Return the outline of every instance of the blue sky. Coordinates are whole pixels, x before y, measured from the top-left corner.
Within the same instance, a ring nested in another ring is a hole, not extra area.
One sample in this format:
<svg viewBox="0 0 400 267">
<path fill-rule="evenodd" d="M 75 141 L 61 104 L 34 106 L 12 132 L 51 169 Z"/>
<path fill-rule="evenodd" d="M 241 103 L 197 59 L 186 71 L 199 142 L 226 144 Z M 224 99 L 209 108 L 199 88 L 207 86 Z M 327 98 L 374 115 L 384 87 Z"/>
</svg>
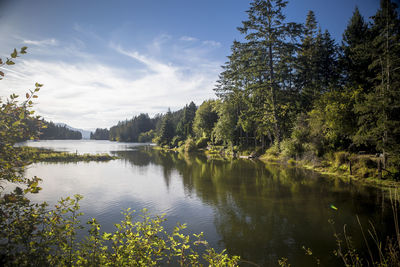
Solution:
<svg viewBox="0 0 400 267">
<path fill-rule="evenodd" d="M 15 47 L 28 46 L 28 54 L 18 59 L 17 64 L 6 70 L 6 78 L 0 82 L 0 95 L 5 96 L 13 92 L 23 94 L 37 82 L 44 83 L 35 108 L 45 119 L 69 124 L 74 127 L 89 129 L 109 127 L 122 120 L 144 112 L 152 115 L 166 112 L 168 108 L 176 110 L 193 100 L 198 106 L 205 99 L 214 98 L 213 89 L 222 65 L 226 60 L 233 40 L 242 38 L 236 29 L 245 18 L 250 1 L 240 0 L 133 0 L 129 1 L 35 0 L 0 0 L 0 56 L 4 58 Z M 304 22 L 308 10 L 313 10 L 322 29 L 328 29 L 338 43 L 356 4 L 366 19 L 374 14 L 379 6 L 379 0 L 291 0 L 286 9 L 287 21 Z"/>
</svg>

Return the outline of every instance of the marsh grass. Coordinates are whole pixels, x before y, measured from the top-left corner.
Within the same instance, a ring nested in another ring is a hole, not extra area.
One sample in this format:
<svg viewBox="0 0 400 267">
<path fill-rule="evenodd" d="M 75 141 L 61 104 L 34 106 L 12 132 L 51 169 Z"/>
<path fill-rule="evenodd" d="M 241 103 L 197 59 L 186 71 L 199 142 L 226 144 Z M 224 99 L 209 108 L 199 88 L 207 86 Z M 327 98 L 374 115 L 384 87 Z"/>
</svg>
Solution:
<svg viewBox="0 0 400 267">
<path fill-rule="evenodd" d="M 85 162 L 92 161 L 107 161 L 115 159 L 118 159 L 118 157 L 112 156 L 106 153 L 98 154 L 87 154 L 89 153 L 82 154 L 66 152 L 61 152 L 48 149 L 40 148 L 25 147 L 21 147 L 24 156 L 28 159 L 32 159 L 33 162 L 72 162 L 87 161 Z"/>
<path fill-rule="evenodd" d="M 397 190 L 390 191 L 390 201 L 392 210 L 394 226 L 394 235 L 385 237 L 379 236 L 373 223 L 370 221 L 367 230 L 361 223 L 357 215 L 357 221 L 367 249 L 367 257 L 363 257 L 360 251 L 359 251 L 353 246 L 351 237 L 346 230 L 346 225 L 344 225 L 342 233 L 334 233 L 337 245 L 337 247 L 333 254 L 340 258 L 345 266 L 375 266 L 379 267 L 388 266 L 400 266 L 400 236 L 398 215 L 399 197 Z"/>
<path fill-rule="evenodd" d="M 335 229 L 333 220 L 328 220 L 332 227 L 336 244 L 336 249 L 333 251 L 334 255 L 340 259 L 344 266 L 348 267 L 349 266 L 359 267 L 364 266 L 385 267 L 392 266 L 400 266 L 400 241 L 399 214 L 399 204 L 400 198 L 397 190 L 390 191 L 390 202 L 393 216 L 394 234 L 391 236 L 380 236 L 371 220 L 367 227 L 362 224 L 358 216 L 356 216 L 360 231 L 365 245 L 366 251 L 362 251 L 354 246 L 351 235 L 347 232 L 347 225 L 344 225 L 342 232 L 337 232 Z M 315 256 L 310 248 L 303 247 L 307 256 L 311 256 L 318 266 L 322 264 L 316 255 Z M 279 266 L 291 266 L 286 258 L 283 258 L 278 261 Z"/>
</svg>

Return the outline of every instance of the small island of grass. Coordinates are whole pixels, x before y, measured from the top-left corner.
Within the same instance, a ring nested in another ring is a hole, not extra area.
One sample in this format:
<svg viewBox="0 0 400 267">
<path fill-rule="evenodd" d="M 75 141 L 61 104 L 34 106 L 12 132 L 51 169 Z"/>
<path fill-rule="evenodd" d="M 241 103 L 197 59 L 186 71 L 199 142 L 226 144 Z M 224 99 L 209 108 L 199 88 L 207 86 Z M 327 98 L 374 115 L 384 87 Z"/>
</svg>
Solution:
<svg viewBox="0 0 400 267">
<path fill-rule="evenodd" d="M 118 159 L 118 157 L 109 155 L 110 154 L 104 153 L 92 154 L 86 153 L 82 154 L 67 152 L 55 151 L 50 149 L 38 148 L 26 147 L 22 147 L 25 157 L 33 160 L 33 162 L 76 162 L 83 161 L 87 162 L 92 161 L 107 161 L 111 160 Z"/>
</svg>

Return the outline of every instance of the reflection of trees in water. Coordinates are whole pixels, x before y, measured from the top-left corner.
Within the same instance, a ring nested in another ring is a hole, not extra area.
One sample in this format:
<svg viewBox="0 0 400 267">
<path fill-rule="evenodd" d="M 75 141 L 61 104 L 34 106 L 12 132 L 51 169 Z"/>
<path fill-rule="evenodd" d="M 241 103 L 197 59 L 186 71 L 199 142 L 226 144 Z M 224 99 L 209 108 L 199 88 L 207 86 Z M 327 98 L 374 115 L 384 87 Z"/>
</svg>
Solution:
<svg viewBox="0 0 400 267">
<path fill-rule="evenodd" d="M 286 168 L 279 165 L 266 165 L 258 161 L 242 160 L 224 160 L 208 159 L 200 154 L 189 154 L 173 153 L 155 150 L 142 150 L 127 153 L 126 157 L 133 165 L 148 164 L 162 165 L 165 181 L 168 187 L 171 178 L 171 174 L 175 169 L 181 175 L 186 194 L 196 195 L 205 203 L 216 208 L 215 226 L 221 238 L 222 245 L 227 248 L 230 253 L 239 255 L 263 265 L 275 265 L 279 257 L 287 257 L 298 265 L 310 265 L 312 259 L 304 256 L 303 245 L 312 248 L 316 255 L 326 255 L 320 257 L 325 265 L 330 264 L 334 265 L 337 261 L 331 256 L 335 245 L 332 229 L 328 222 L 329 217 L 335 220 L 337 225 L 341 227 L 346 223 L 350 232 L 355 229 L 354 242 L 358 247 L 363 243 L 356 221 L 355 215 L 359 214 L 361 220 L 365 222 L 369 219 L 376 222 L 382 222 L 377 201 L 380 202 L 379 194 L 365 187 L 346 185 L 338 180 L 329 180 L 309 171 L 295 168 Z M 332 203 L 340 209 L 336 211 L 329 208 Z M 382 230 L 386 232 L 386 222 L 380 225 Z"/>
</svg>

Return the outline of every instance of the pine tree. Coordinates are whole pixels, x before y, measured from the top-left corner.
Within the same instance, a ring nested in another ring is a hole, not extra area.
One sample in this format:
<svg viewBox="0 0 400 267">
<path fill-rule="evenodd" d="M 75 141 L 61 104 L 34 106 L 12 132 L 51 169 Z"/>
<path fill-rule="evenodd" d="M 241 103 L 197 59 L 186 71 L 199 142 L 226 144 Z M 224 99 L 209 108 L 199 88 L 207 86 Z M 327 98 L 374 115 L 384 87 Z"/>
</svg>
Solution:
<svg viewBox="0 0 400 267">
<path fill-rule="evenodd" d="M 368 77 L 371 77 L 371 73 L 368 67 L 371 63 L 370 54 L 370 38 L 368 26 L 361 15 L 358 8 L 356 7 L 344 33 L 343 34 L 343 39 L 341 47 L 342 53 L 340 60 L 341 67 L 343 70 L 343 78 L 346 86 L 360 87 L 368 91 L 371 85 L 368 81 Z"/>
<path fill-rule="evenodd" d="M 309 11 L 303 31 L 304 31 L 300 48 L 296 62 L 296 85 L 300 91 L 301 97 L 301 111 L 307 112 L 312 108 L 315 101 L 318 100 L 321 95 L 335 85 L 338 79 L 337 58 L 337 46 L 327 30 L 323 34 L 319 28 L 313 11 Z"/>
<path fill-rule="evenodd" d="M 384 157 L 384 165 L 386 165 L 386 156 L 388 152 L 390 158 L 396 158 L 399 164 L 400 142 L 400 76 L 399 72 L 400 68 L 400 19 L 396 10 L 397 5 L 388 0 L 381 0 L 380 7 L 376 14 L 372 17 L 373 21 L 370 31 L 372 40 L 370 53 L 371 63 L 368 68 L 373 74 L 370 78 L 370 82 L 372 86 L 371 90 L 362 92 L 360 95 L 356 110 L 359 116 L 359 130 L 354 139 L 357 143 L 374 145 L 377 151 L 382 152 Z"/>
<path fill-rule="evenodd" d="M 158 144 L 163 145 L 169 145 L 173 138 L 175 133 L 175 129 L 172 120 L 172 114 L 170 110 L 168 110 L 162 121 L 159 135 L 158 140 Z"/>
<path fill-rule="evenodd" d="M 250 73 L 246 76 L 245 86 L 247 91 L 246 95 L 249 100 L 249 105 L 253 107 L 254 114 L 256 114 L 258 128 L 263 136 L 272 131 L 274 140 L 279 143 L 282 137 L 283 128 L 283 122 L 287 113 L 287 106 L 284 99 L 284 93 L 285 85 L 287 85 L 288 75 L 290 69 L 283 59 L 288 58 L 293 55 L 295 46 L 291 40 L 295 39 L 299 30 L 299 25 L 294 23 L 285 23 L 285 17 L 281 11 L 287 6 L 287 1 L 277 0 L 254 0 L 251 4 L 248 14 L 248 20 L 242 22 L 243 26 L 237 29 L 244 35 L 246 40 L 245 47 Z"/>
</svg>

